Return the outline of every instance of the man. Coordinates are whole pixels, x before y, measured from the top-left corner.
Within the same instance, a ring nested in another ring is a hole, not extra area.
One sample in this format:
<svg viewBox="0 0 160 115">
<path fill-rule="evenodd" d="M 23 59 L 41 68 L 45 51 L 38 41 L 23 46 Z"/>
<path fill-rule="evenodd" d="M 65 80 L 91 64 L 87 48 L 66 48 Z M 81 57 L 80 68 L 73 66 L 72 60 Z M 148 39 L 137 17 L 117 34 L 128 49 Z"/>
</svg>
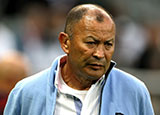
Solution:
<svg viewBox="0 0 160 115">
<path fill-rule="evenodd" d="M 59 34 L 59 40 L 62 48 L 66 55 L 58 57 L 50 68 L 30 77 L 23 80 L 18 83 L 17 84 L 10 94 L 5 110 L 5 115 L 73 115 L 115 115 L 154 115 L 150 98 L 148 91 L 143 83 L 131 75 L 124 72 L 114 67 L 115 63 L 111 61 L 112 55 L 114 51 L 115 41 L 115 24 L 113 20 L 109 14 L 102 8 L 98 6 L 90 4 L 86 4 L 84 5 L 80 5 L 72 9 L 68 14 L 66 22 L 65 31 Z"/>
</svg>

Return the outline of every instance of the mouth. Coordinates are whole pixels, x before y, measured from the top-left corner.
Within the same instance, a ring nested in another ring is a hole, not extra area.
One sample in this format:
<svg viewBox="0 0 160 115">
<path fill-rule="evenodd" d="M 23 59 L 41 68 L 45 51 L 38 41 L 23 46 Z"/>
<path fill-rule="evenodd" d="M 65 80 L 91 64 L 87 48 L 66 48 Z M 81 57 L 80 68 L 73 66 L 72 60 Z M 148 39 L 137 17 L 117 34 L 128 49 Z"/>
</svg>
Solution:
<svg viewBox="0 0 160 115">
<path fill-rule="evenodd" d="M 100 63 L 90 63 L 92 64 L 88 64 L 90 68 L 95 69 L 93 70 L 98 70 L 104 68 L 104 65 Z"/>
</svg>

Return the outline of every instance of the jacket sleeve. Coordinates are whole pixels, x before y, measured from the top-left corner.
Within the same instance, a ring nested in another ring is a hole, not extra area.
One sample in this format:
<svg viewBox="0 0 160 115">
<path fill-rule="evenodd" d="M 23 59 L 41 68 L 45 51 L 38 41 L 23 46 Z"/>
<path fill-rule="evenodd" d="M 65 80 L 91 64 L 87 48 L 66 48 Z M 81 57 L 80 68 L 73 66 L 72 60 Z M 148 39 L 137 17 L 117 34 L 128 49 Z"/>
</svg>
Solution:
<svg viewBox="0 0 160 115">
<path fill-rule="evenodd" d="M 20 103 L 20 93 L 17 89 L 13 89 L 9 95 L 7 103 L 4 110 L 4 115 L 20 115 L 21 110 L 20 105 L 21 101 Z"/>
<path fill-rule="evenodd" d="M 152 105 L 152 104 L 149 92 L 147 88 L 146 89 L 146 85 L 145 87 L 144 85 L 143 96 L 140 101 L 141 102 L 140 105 L 140 115 L 155 115 L 154 112 Z"/>
</svg>

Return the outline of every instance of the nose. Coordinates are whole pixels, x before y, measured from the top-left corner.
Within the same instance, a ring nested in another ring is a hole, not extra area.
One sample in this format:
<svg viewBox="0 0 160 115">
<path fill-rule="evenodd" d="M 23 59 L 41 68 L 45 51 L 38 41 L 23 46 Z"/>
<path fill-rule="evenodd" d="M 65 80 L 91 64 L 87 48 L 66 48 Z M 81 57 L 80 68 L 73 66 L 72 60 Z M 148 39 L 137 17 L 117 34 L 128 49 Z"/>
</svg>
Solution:
<svg viewBox="0 0 160 115">
<path fill-rule="evenodd" d="M 105 54 L 104 53 L 104 46 L 102 45 L 98 45 L 95 50 L 93 54 L 94 57 L 98 59 L 104 58 Z"/>
</svg>

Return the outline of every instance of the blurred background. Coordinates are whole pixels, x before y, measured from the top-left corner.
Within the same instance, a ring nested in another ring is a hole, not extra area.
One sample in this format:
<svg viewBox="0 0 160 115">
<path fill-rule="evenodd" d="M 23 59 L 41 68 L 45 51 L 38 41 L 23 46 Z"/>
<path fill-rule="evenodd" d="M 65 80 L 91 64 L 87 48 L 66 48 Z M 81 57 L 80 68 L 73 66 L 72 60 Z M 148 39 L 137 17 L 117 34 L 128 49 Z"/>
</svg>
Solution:
<svg viewBox="0 0 160 115">
<path fill-rule="evenodd" d="M 130 73 L 134 75 L 138 78 L 144 81 L 149 90 L 151 94 L 152 101 L 156 115 L 160 115 L 160 47 L 160 1 L 158 0 L 113 0 L 13 0 L 0 0 L 0 115 L 3 113 L 3 109 L 5 105 L 8 95 L 10 91 L 19 80 L 38 72 L 50 66 L 53 60 L 59 55 L 64 54 L 60 47 L 58 40 L 58 33 L 64 30 L 64 25 L 67 12 L 74 6 L 80 4 L 87 3 L 91 3 L 98 4 L 104 7 L 113 17 L 117 25 L 116 48 L 113 58 L 113 60 L 117 62 L 117 67 Z"/>
</svg>

